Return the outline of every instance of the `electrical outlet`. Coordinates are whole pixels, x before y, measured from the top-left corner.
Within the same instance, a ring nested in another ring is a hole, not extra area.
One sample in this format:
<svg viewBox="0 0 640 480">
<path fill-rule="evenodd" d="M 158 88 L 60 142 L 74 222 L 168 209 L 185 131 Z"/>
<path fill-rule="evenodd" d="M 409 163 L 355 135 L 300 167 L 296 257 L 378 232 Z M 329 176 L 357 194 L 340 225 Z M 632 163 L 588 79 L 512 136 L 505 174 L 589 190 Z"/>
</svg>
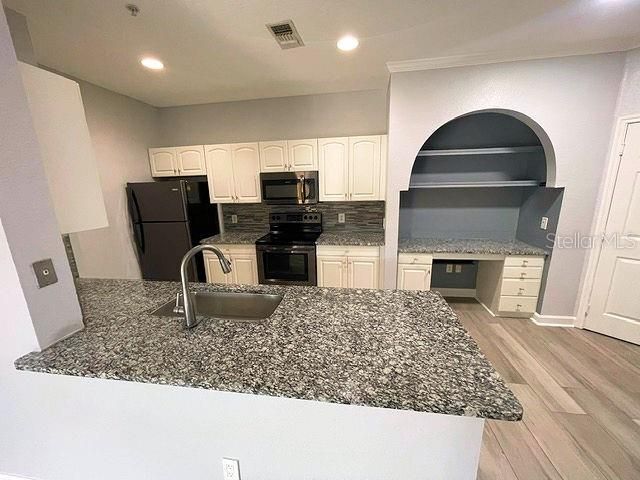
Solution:
<svg viewBox="0 0 640 480">
<path fill-rule="evenodd" d="M 461 273 L 462 271 L 462 265 L 458 264 L 456 264 L 455 267 L 455 273 Z"/>
<path fill-rule="evenodd" d="M 222 458 L 223 470 L 223 480 L 241 480 L 240 477 L 239 464 L 239 460 L 235 459 L 227 458 Z"/>
<path fill-rule="evenodd" d="M 57 283 L 58 280 L 53 263 L 51 259 L 45 259 L 40 261 L 34 262 L 32 265 L 33 270 L 34 270 L 37 282 L 39 288 L 43 288 L 50 285 Z"/>
<path fill-rule="evenodd" d="M 453 265 L 451 264 L 447 264 L 446 267 L 446 273 L 452 273 L 453 271 Z"/>
<path fill-rule="evenodd" d="M 232 224 L 237 224 L 238 222 L 238 216 L 236 214 L 232 214 L 231 217 Z"/>
<path fill-rule="evenodd" d="M 548 217 L 543 216 L 542 218 L 541 216 L 540 228 L 544 230 L 547 230 L 548 224 Z"/>
<path fill-rule="evenodd" d="M 346 221 L 346 217 L 345 213 L 339 213 L 338 216 L 338 223 L 345 223 Z"/>
</svg>

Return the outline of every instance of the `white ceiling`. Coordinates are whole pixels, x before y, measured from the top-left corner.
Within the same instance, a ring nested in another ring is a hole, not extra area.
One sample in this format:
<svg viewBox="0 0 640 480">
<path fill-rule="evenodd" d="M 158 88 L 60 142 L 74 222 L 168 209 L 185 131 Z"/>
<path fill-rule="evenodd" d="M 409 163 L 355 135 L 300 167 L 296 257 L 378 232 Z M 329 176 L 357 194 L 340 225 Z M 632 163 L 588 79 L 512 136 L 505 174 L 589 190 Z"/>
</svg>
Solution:
<svg viewBox="0 0 640 480">
<path fill-rule="evenodd" d="M 269 0 L 133 0 L 142 10 L 138 17 L 131 17 L 124 7 L 130 0 L 3 0 L 5 5 L 27 16 L 38 61 L 45 65 L 157 106 L 170 106 L 246 99 L 385 88 L 389 79 L 385 62 L 413 59 L 490 53 L 500 59 L 551 56 L 624 50 L 640 45 L 640 0 L 630 0 Z M 305 43 L 301 49 L 280 50 L 264 24 L 292 18 Z M 337 37 L 351 32 L 360 38 L 360 48 L 348 54 L 335 48 Z M 139 58 L 145 55 L 157 56 L 167 67 L 163 72 L 148 71 L 139 65 Z"/>
</svg>

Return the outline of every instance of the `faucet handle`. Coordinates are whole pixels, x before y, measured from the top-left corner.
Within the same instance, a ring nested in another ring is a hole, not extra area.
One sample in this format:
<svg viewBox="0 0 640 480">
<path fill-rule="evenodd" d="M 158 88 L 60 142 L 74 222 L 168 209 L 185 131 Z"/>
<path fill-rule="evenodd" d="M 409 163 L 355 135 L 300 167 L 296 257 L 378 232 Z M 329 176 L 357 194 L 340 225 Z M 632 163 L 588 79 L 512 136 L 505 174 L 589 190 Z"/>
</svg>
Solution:
<svg viewBox="0 0 640 480">
<path fill-rule="evenodd" d="M 183 314 L 184 312 L 184 306 L 180 304 L 180 300 L 182 296 L 182 294 L 181 293 L 177 293 L 176 297 L 176 301 L 175 305 L 173 309 L 173 312 L 177 314 Z"/>
</svg>

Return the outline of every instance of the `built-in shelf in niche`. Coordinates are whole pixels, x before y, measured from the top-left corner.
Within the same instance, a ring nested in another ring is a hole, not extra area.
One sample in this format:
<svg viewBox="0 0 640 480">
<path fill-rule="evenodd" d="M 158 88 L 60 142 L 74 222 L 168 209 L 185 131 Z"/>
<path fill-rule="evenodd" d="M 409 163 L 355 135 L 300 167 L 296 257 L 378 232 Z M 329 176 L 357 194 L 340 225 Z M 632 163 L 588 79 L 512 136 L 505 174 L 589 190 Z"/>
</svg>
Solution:
<svg viewBox="0 0 640 480">
<path fill-rule="evenodd" d="M 509 180 L 505 181 L 494 181 L 462 182 L 413 182 L 408 186 L 413 189 L 454 188 L 494 188 L 517 187 L 534 187 L 543 186 L 546 184 L 538 180 Z"/>
<path fill-rule="evenodd" d="M 491 155 L 510 154 L 544 152 L 542 146 L 535 145 L 533 146 L 512 146 L 498 147 L 476 148 L 452 149 L 446 149 L 420 150 L 417 157 L 439 157 L 450 156 L 473 155 Z"/>
</svg>

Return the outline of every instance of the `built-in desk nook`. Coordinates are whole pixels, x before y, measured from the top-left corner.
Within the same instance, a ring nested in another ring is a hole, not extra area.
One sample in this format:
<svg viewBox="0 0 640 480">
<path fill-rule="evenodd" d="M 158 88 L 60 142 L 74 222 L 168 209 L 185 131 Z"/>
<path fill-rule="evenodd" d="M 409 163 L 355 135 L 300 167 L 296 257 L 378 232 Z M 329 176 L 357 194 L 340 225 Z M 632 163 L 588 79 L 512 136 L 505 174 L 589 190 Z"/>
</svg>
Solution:
<svg viewBox="0 0 640 480">
<path fill-rule="evenodd" d="M 554 155 L 549 142 L 543 141 L 529 125 L 512 115 L 500 112 L 481 112 L 462 116 L 445 124 L 429 137 L 416 156 L 408 190 L 401 193 L 400 201 L 397 288 L 415 290 L 436 290 L 446 296 L 476 297 L 492 314 L 499 316 L 531 316 L 536 310 L 543 294 L 547 265 L 553 250 L 553 242 L 561 206 L 563 189 L 547 187 L 548 173 L 555 163 L 549 159 Z"/>
</svg>

